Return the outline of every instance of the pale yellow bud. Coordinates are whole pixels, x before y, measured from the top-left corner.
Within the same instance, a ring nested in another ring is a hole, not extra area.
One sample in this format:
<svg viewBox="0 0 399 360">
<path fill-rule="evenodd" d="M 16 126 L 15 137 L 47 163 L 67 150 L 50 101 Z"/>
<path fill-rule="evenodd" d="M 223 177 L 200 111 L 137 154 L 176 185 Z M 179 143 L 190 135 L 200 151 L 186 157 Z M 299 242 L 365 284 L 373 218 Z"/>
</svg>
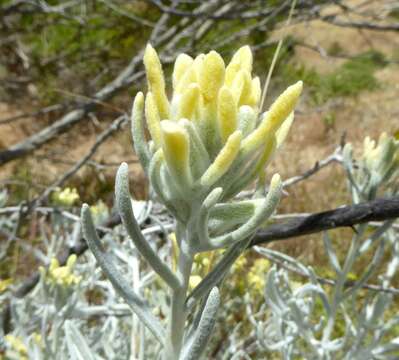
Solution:
<svg viewBox="0 0 399 360">
<path fill-rule="evenodd" d="M 231 86 L 236 76 L 240 70 L 244 70 L 250 72 L 251 74 L 253 59 L 251 50 L 249 46 L 243 46 L 234 54 L 230 62 L 226 68 L 226 73 L 225 84 Z"/>
<path fill-rule="evenodd" d="M 148 44 L 145 50 L 144 57 L 144 63 L 148 82 L 149 90 L 153 93 L 154 99 L 158 109 L 160 117 L 163 119 L 167 119 L 169 116 L 169 103 L 166 95 L 165 88 L 165 82 L 161 63 L 157 54 L 154 48 L 149 44 Z"/>
<path fill-rule="evenodd" d="M 219 90 L 218 101 L 218 111 L 217 115 L 219 127 L 219 132 L 221 137 L 222 143 L 225 143 L 230 135 L 237 129 L 237 108 L 235 100 L 232 93 L 228 87 L 224 86 Z"/>
<path fill-rule="evenodd" d="M 200 97 L 200 89 L 198 84 L 191 84 L 186 91 L 182 94 L 179 105 L 178 114 L 178 119 L 185 118 L 192 120 L 196 111 L 198 102 Z"/>
<path fill-rule="evenodd" d="M 147 126 L 155 145 L 158 149 L 161 145 L 161 137 L 160 118 L 158 110 L 153 94 L 149 91 L 146 96 L 145 105 L 145 115 L 147 123 Z"/>
<path fill-rule="evenodd" d="M 229 137 L 226 143 L 217 156 L 213 162 L 202 176 L 200 182 L 202 186 L 211 186 L 221 177 L 227 172 L 233 162 L 236 158 L 238 154 L 240 147 L 242 135 L 241 131 L 236 131 Z"/>
<path fill-rule="evenodd" d="M 364 154 L 367 156 L 375 147 L 375 141 L 371 139 L 371 138 L 367 136 L 364 140 L 363 145 L 364 150 Z"/>
<path fill-rule="evenodd" d="M 278 188 L 282 186 L 281 176 L 280 175 L 276 173 L 277 174 L 274 174 L 271 180 L 270 184 L 269 191 L 274 191 L 272 190 Z"/>
<path fill-rule="evenodd" d="M 193 65 L 193 69 L 195 70 L 197 78 L 199 78 L 202 72 L 203 65 L 205 58 L 205 54 L 199 54 L 194 60 Z"/>
<path fill-rule="evenodd" d="M 239 106 L 250 103 L 251 102 L 252 84 L 251 74 L 246 70 L 242 70 L 240 71 L 240 75 L 242 78 L 242 84 L 241 93 L 238 99 L 238 102 Z"/>
<path fill-rule="evenodd" d="M 252 81 L 250 73 L 244 70 L 240 70 L 237 74 L 230 88 L 232 92 L 238 106 L 248 104 L 251 100 Z"/>
<path fill-rule="evenodd" d="M 240 71 L 238 71 L 230 87 L 234 97 L 236 103 L 237 105 L 239 101 L 244 87 L 244 74 Z"/>
<path fill-rule="evenodd" d="M 223 84 L 224 80 L 225 68 L 224 62 L 221 56 L 215 51 L 211 51 L 210 53 L 205 56 L 202 66 L 199 79 L 199 83 L 203 97 L 208 102 L 216 102 L 217 96 L 219 90 Z"/>
<path fill-rule="evenodd" d="M 259 105 L 261 98 L 262 88 L 261 90 L 261 85 L 259 77 L 256 77 L 252 79 L 251 84 L 251 96 L 249 102 L 248 100 L 248 105 L 256 106 Z"/>
<path fill-rule="evenodd" d="M 249 46 L 247 45 L 246 45 L 242 47 L 236 52 L 236 56 L 238 56 L 241 65 L 241 69 L 245 70 L 249 72 L 252 72 L 253 61 L 253 57 L 252 52 Z"/>
<path fill-rule="evenodd" d="M 191 176 L 189 168 L 189 149 L 190 145 L 188 132 L 181 126 L 177 123 L 169 120 L 165 120 L 161 122 L 162 136 L 162 147 L 167 165 L 169 170 L 177 182 L 182 182 L 187 186 L 191 181 Z"/>
<path fill-rule="evenodd" d="M 193 63 L 193 58 L 192 58 L 188 55 L 183 53 L 178 56 L 175 62 L 172 78 L 173 78 L 173 90 L 177 89 L 179 81 L 182 79 L 184 75 L 192 65 Z"/>
<path fill-rule="evenodd" d="M 276 147 L 278 150 L 286 138 L 294 120 L 294 112 L 292 112 L 282 124 L 278 130 L 277 130 L 275 135 L 276 137 Z"/>
<path fill-rule="evenodd" d="M 242 147 L 244 153 L 247 153 L 257 149 L 264 141 L 269 136 L 270 136 L 276 132 L 283 122 L 294 109 L 302 90 L 302 81 L 300 81 L 295 84 L 287 88 L 277 99 L 272 105 L 270 109 L 266 114 L 259 127 L 255 130 L 243 140 Z"/>
<path fill-rule="evenodd" d="M 185 73 L 182 77 L 178 84 L 175 92 L 176 94 L 180 94 L 184 92 L 190 85 L 197 82 L 197 73 L 194 65 L 192 65 Z"/>
</svg>

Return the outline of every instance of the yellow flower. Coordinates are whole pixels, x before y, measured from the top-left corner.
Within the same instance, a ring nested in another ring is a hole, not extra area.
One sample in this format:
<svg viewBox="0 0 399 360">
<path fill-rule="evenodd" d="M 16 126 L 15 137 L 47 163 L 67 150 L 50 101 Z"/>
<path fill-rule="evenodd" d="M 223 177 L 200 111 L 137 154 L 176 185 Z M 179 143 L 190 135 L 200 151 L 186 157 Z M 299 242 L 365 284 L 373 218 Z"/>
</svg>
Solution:
<svg viewBox="0 0 399 360">
<path fill-rule="evenodd" d="M 155 102 L 159 112 L 160 117 L 163 119 L 167 119 L 169 115 L 169 105 L 165 90 L 165 82 L 163 74 L 162 67 L 160 61 L 156 52 L 150 44 L 148 44 L 145 51 L 144 58 L 144 63 L 146 71 L 149 89 L 153 93 Z"/>
<path fill-rule="evenodd" d="M 382 133 L 379 138 L 378 143 L 368 137 L 365 138 L 363 146 L 363 166 L 367 169 L 368 173 L 375 173 L 387 182 L 391 178 L 395 178 L 395 173 L 399 167 L 399 141 L 392 136 L 388 136 L 386 133 Z"/>
<path fill-rule="evenodd" d="M 4 338 L 9 345 L 11 349 L 18 353 L 21 357 L 21 359 L 27 359 L 26 355 L 28 354 L 28 350 L 22 339 L 18 337 L 11 334 L 7 334 Z"/>
<path fill-rule="evenodd" d="M 174 184 L 169 186 L 157 186 L 158 191 L 166 191 L 161 197 L 171 199 L 190 194 L 204 194 L 198 191 L 201 187 L 209 189 L 224 179 L 234 180 L 235 171 L 248 165 L 252 168 L 248 173 L 249 180 L 255 180 L 285 138 L 292 123 L 294 109 L 302 90 L 302 81 L 289 87 L 282 93 L 258 122 L 260 114 L 261 85 L 258 77 L 252 75 L 253 56 L 249 46 L 242 47 L 234 54 L 230 62 L 226 65 L 222 57 L 215 51 L 211 51 L 207 54 L 201 54 L 194 58 L 186 54 L 180 54 L 175 61 L 172 77 L 173 91 L 170 100 L 166 95 L 165 79 L 160 60 L 154 48 L 148 45 L 143 58 L 148 81 L 148 91 L 145 102 L 145 118 L 153 143 L 147 148 L 142 148 L 145 140 L 142 130 L 142 108 L 136 107 L 132 115 L 133 129 L 136 129 L 135 142 L 136 151 L 146 166 L 151 167 L 151 159 L 158 150 L 164 155 L 156 157 L 163 165 L 151 168 L 163 173 L 157 177 Z M 142 104 L 143 93 L 137 93 L 135 104 Z M 237 189 L 231 185 L 231 191 L 237 193 L 241 184 L 237 176 L 238 185 Z M 179 194 L 173 193 L 176 189 Z"/>
<path fill-rule="evenodd" d="M 8 287 L 12 284 L 13 280 L 14 279 L 8 278 L 10 279 L 0 280 L 0 294 L 6 291 Z"/>
<path fill-rule="evenodd" d="M 66 189 L 60 190 L 60 189 L 54 192 L 52 196 L 54 203 L 55 201 L 58 205 L 65 206 L 70 206 L 72 205 L 80 199 L 80 197 L 78 193 L 76 188 L 71 188 L 67 187 Z"/>
<path fill-rule="evenodd" d="M 94 205 L 90 206 L 90 210 L 93 215 L 98 215 L 107 210 L 107 208 L 103 201 L 99 200 L 96 205 Z"/>
<path fill-rule="evenodd" d="M 244 270 L 247 264 L 247 260 L 242 254 L 234 263 L 232 268 L 233 272 L 237 271 L 241 271 Z"/>
<path fill-rule="evenodd" d="M 44 348 L 44 344 L 43 339 L 41 335 L 42 334 L 40 334 L 36 332 L 35 332 L 33 333 L 32 334 L 32 338 L 35 344 L 42 348 L 43 346 Z"/>
<path fill-rule="evenodd" d="M 61 266 L 56 258 L 51 258 L 50 265 L 47 272 L 45 270 L 42 266 L 39 270 L 45 277 L 48 284 L 57 285 L 63 287 L 67 287 L 78 284 L 81 280 L 81 277 L 74 274 L 73 272 L 73 268 L 78 257 L 74 254 L 70 255 L 65 266 Z"/>
<path fill-rule="evenodd" d="M 260 259 L 256 259 L 250 270 L 248 274 L 248 282 L 250 286 L 250 287 L 255 293 L 259 294 L 263 293 L 263 292 L 265 285 L 265 280 L 267 272 L 268 271 L 270 267 L 270 263 L 267 259 L 259 258 Z"/>
</svg>

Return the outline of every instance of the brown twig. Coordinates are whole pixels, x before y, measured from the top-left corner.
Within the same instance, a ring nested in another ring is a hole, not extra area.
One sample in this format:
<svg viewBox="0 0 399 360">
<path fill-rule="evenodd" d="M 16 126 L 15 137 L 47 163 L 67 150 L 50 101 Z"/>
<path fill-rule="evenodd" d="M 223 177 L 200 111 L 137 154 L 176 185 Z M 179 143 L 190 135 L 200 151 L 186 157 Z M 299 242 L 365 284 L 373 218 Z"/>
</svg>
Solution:
<svg viewBox="0 0 399 360">
<path fill-rule="evenodd" d="M 126 123 L 128 119 L 127 115 L 122 115 L 113 121 L 111 125 L 99 135 L 96 141 L 86 154 L 67 171 L 58 179 L 54 182 L 48 187 L 35 199 L 31 202 L 31 206 L 36 206 L 42 203 L 55 189 L 63 184 L 67 180 L 77 172 L 83 166 L 87 163 L 101 145 L 114 133 L 118 130 Z"/>
<path fill-rule="evenodd" d="M 395 219 L 399 217 L 399 195 L 389 199 L 379 199 L 354 205 L 348 205 L 331 210 L 312 214 L 285 222 L 281 224 L 274 224 L 265 229 L 258 232 L 250 243 L 249 247 L 261 244 L 266 244 L 277 241 L 305 235 L 313 234 L 327 230 L 343 227 L 351 227 L 368 222 L 375 221 L 383 221 L 391 219 Z"/>
</svg>

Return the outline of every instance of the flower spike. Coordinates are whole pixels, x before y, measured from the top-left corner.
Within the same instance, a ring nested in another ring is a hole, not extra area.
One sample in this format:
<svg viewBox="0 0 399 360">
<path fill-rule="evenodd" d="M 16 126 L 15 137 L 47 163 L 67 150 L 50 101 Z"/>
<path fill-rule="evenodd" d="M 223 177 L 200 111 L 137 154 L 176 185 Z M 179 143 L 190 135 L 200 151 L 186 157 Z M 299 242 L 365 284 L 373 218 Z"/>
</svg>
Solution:
<svg viewBox="0 0 399 360">
<path fill-rule="evenodd" d="M 218 100 L 218 108 L 217 115 L 219 127 L 219 131 L 222 142 L 225 143 L 230 135 L 236 130 L 237 126 L 237 107 L 232 93 L 227 86 L 223 86 L 219 91 Z"/>
<path fill-rule="evenodd" d="M 156 148 L 159 148 L 161 145 L 161 136 L 160 117 L 159 113 L 153 94 L 150 92 L 148 92 L 146 97 L 145 104 L 145 117 L 146 115 L 148 129 L 154 142 Z"/>
<path fill-rule="evenodd" d="M 265 115 L 259 127 L 254 131 L 243 141 L 242 148 L 244 153 L 248 153 L 258 148 L 264 141 L 265 137 L 275 133 L 284 121 L 294 109 L 302 90 L 303 85 L 301 80 L 295 84 L 287 88 L 277 99 L 272 105 L 269 111 Z"/>
<path fill-rule="evenodd" d="M 200 182 L 202 186 L 207 187 L 211 186 L 220 178 L 226 173 L 237 156 L 240 148 L 241 141 L 242 135 L 240 131 L 236 131 L 229 137 L 225 145 L 220 152 L 212 164 L 207 170 L 201 178 Z"/>
<path fill-rule="evenodd" d="M 144 57 L 144 63 L 147 76 L 149 89 L 154 95 L 154 97 L 161 119 L 165 119 L 169 118 L 169 104 L 168 100 L 166 96 L 165 87 L 165 82 L 161 63 L 157 54 L 154 48 L 149 44 L 148 44 L 145 50 Z"/>
<path fill-rule="evenodd" d="M 192 183 L 191 172 L 189 166 L 189 157 L 190 145 L 188 132 L 181 126 L 177 123 L 167 120 L 161 121 L 162 137 L 162 147 L 168 169 L 175 180 L 178 183 L 185 189 L 190 188 Z"/>
<path fill-rule="evenodd" d="M 172 77 L 173 85 L 173 89 L 176 90 L 178 86 L 179 82 L 183 77 L 192 65 L 194 60 L 193 59 L 193 58 L 188 55 L 183 53 L 178 56 L 175 62 L 175 64 Z"/>
<path fill-rule="evenodd" d="M 203 97 L 208 102 L 212 102 L 216 101 L 219 90 L 223 84 L 224 80 L 225 71 L 225 67 L 224 62 L 220 55 L 214 51 L 212 51 L 206 55 L 201 66 L 199 83 Z"/>
</svg>

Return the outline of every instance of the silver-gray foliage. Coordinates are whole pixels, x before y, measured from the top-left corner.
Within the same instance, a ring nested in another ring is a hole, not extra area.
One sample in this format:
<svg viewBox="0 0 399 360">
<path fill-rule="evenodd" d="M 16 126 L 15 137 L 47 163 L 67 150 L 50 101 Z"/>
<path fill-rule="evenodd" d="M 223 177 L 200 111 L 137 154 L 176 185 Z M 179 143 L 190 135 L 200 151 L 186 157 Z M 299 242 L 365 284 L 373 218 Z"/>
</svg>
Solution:
<svg viewBox="0 0 399 360">
<path fill-rule="evenodd" d="M 387 221 L 380 224 L 364 224 L 357 226 L 348 245 L 341 238 L 338 246 L 349 246 L 340 259 L 329 233 L 324 234 L 324 247 L 330 266 L 334 273 L 333 285 L 325 285 L 312 269 L 285 255 L 265 248 L 255 248 L 260 253 L 281 266 L 276 265 L 268 272 L 265 299 L 269 313 L 267 320 L 257 322 L 257 338 L 260 345 L 271 352 L 279 352 L 283 359 L 301 358 L 322 360 L 333 359 L 397 359 L 399 355 L 399 338 L 394 335 L 399 322 L 399 316 L 390 309 L 392 302 L 392 294 L 382 291 L 368 290 L 363 287 L 369 280 L 374 279 L 382 289 L 389 289 L 399 268 L 399 243 L 396 229 L 392 228 L 394 221 Z M 375 198 L 378 194 L 389 196 L 397 194 L 398 157 L 399 141 L 382 134 L 377 145 L 366 137 L 363 155 L 358 162 L 353 158 L 351 145 L 347 144 L 343 150 L 343 165 L 347 172 L 349 188 L 354 203 Z M 308 283 L 298 285 L 289 278 L 287 269 L 309 278 Z M 366 263 L 361 272 L 354 280 L 350 281 L 350 275 L 359 261 Z"/>
</svg>

